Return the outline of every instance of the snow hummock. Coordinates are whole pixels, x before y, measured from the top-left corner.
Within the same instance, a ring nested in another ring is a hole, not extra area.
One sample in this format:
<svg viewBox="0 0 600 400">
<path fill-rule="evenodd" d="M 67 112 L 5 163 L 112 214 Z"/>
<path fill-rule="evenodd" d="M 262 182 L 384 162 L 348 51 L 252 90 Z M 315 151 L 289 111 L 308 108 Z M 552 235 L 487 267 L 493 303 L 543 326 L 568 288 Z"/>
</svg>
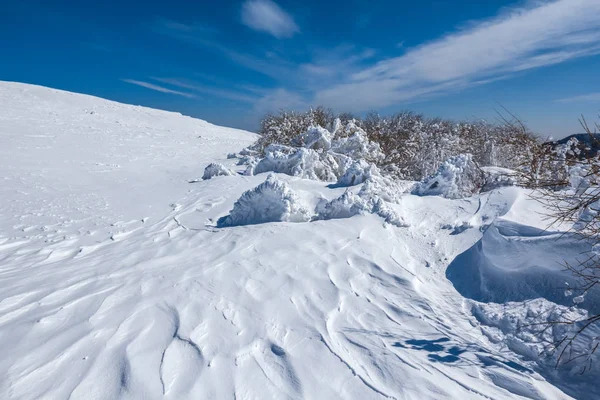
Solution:
<svg viewBox="0 0 600 400">
<path fill-rule="evenodd" d="M 230 176 L 235 174 L 223 165 L 219 163 L 211 163 L 205 168 L 202 179 L 206 180 L 216 176 Z M 229 155 L 228 158 L 232 158 Z"/>
<path fill-rule="evenodd" d="M 463 154 L 449 158 L 439 167 L 436 173 L 426 178 L 415 186 L 413 190 L 414 194 L 425 196 L 440 196 L 452 199 L 457 199 L 471 196 L 480 191 L 483 185 L 484 181 L 483 173 L 473 160 L 471 154 Z"/>
<path fill-rule="evenodd" d="M 286 183 L 279 180 L 273 175 L 269 175 L 265 181 L 254 189 L 244 192 L 240 198 L 236 201 L 232 209 L 228 215 L 219 219 L 216 225 L 221 227 L 247 225 L 271 222 L 280 222 L 284 221 L 293 222 L 304 222 L 310 220 L 310 212 L 301 202 L 297 195 Z"/>
</svg>

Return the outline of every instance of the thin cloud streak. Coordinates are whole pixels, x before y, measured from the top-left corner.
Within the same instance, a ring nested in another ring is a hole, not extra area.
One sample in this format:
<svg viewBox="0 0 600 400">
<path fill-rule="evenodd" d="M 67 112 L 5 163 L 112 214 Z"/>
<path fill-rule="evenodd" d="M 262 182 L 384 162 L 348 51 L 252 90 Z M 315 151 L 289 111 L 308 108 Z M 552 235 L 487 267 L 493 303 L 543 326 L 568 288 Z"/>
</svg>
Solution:
<svg viewBox="0 0 600 400">
<path fill-rule="evenodd" d="M 555 100 L 555 102 L 560 103 L 565 103 L 586 102 L 596 102 L 600 103 L 600 92 L 596 93 L 593 93 L 565 98 Z"/>
<path fill-rule="evenodd" d="M 374 66 L 353 74 L 348 81 L 316 93 L 315 102 L 357 111 L 386 106 L 417 98 L 423 93 L 443 92 L 476 85 L 488 79 L 563 62 L 600 53 L 600 2 L 596 0 L 557 0 L 537 2 L 535 7 L 515 9 L 490 20 L 474 24 L 465 29 L 409 50 L 401 56 L 381 61 Z"/>
<path fill-rule="evenodd" d="M 258 98 L 249 95 L 225 89 L 218 89 L 198 84 L 173 78 L 150 77 L 150 79 L 161 83 L 186 89 L 197 92 L 231 100 L 249 103 L 253 103 Z"/>
<path fill-rule="evenodd" d="M 170 89 L 157 85 L 147 82 L 130 79 L 120 79 L 124 82 L 128 83 L 142 87 L 152 90 L 164 93 L 172 94 L 181 96 L 189 98 L 195 98 L 196 96 L 192 94 L 184 92 L 174 90 Z"/>
</svg>

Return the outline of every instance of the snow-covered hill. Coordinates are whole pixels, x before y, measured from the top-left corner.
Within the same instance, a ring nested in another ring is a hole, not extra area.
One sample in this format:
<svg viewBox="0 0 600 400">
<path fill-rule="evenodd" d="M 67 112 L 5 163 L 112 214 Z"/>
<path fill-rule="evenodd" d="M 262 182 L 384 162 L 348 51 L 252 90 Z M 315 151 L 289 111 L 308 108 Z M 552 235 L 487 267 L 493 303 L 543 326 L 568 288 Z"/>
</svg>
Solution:
<svg viewBox="0 0 600 400">
<path fill-rule="evenodd" d="M 382 399 L 487 399 L 522 398 L 543 399 L 595 398 L 599 393 L 592 374 L 580 378 L 571 370 L 556 371 L 536 355 L 536 344 L 511 330 L 510 322 L 502 317 L 520 312 L 529 316 L 565 301 L 548 289 L 553 283 L 569 278 L 561 275 L 558 256 L 572 257 L 586 245 L 544 230 L 538 207 L 521 188 L 506 188 L 459 200 L 402 194 L 397 203 L 388 205 L 403 221 L 396 225 L 375 214 L 307 222 L 276 222 L 217 228 L 218 219 L 228 214 L 241 194 L 265 182 L 268 174 L 219 176 L 201 181 L 204 166 L 217 161 L 236 171 L 241 169 L 225 156 L 254 142 L 255 135 L 175 114 L 35 86 L 0 82 L 0 399 Z M 311 209 L 344 193 L 345 188 L 331 188 L 325 183 L 276 174 L 277 183 Z M 533 278 L 543 271 L 554 271 L 541 283 Z"/>
</svg>

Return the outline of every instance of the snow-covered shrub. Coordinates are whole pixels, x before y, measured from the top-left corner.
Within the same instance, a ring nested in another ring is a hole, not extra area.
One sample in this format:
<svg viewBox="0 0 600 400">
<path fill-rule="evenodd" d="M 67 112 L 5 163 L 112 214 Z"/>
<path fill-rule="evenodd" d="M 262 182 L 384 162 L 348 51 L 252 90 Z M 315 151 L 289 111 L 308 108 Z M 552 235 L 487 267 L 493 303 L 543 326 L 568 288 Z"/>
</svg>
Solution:
<svg viewBox="0 0 600 400">
<path fill-rule="evenodd" d="M 303 112 L 295 112 L 281 111 L 278 115 L 270 114 L 266 115 L 261 121 L 261 126 L 259 132 L 261 136 L 252 148 L 262 153 L 268 145 L 275 143 L 286 145 L 292 145 L 295 138 L 304 133 L 311 127 L 316 127 L 329 128 L 334 120 L 332 111 L 323 107 L 319 107 Z"/>
<path fill-rule="evenodd" d="M 331 158 L 323 157 L 314 150 L 303 148 L 296 148 L 278 145 L 269 145 L 265 150 L 266 155 L 254 168 L 253 173 L 258 174 L 266 172 L 276 172 L 308 179 L 327 181 L 336 181 L 336 176 L 335 171 L 339 165 L 333 164 L 335 160 Z"/>
<path fill-rule="evenodd" d="M 234 175 L 234 173 L 221 164 L 217 163 L 211 163 L 205 168 L 204 173 L 202 179 L 205 180 L 211 179 L 212 177 L 219 176 L 227 176 Z"/>
<path fill-rule="evenodd" d="M 243 156 L 258 156 L 258 152 L 254 150 L 247 148 L 245 148 L 238 152 L 238 155 Z"/>
<path fill-rule="evenodd" d="M 382 198 L 372 191 L 372 186 L 363 187 L 357 195 L 348 190 L 337 198 L 319 205 L 316 210 L 316 215 L 315 219 L 322 220 L 349 218 L 356 215 L 375 214 L 383 218 L 388 223 L 400 227 L 407 226 L 401 217 L 391 208 L 386 203 Z"/>
<path fill-rule="evenodd" d="M 279 180 L 273 175 L 269 175 L 265 181 L 255 188 L 245 192 L 242 195 L 235 203 L 233 208 L 228 215 L 221 218 L 217 221 L 217 226 L 224 227 L 284 221 L 295 222 L 304 222 L 310 220 L 310 211 L 303 205 L 298 197 L 294 192 L 286 183 Z"/>
<path fill-rule="evenodd" d="M 331 143 L 333 136 L 328 130 L 319 126 L 309 128 L 306 132 L 299 135 L 293 139 L 293 144 L 299 147 L 303 147 L 314 150 L 321 150 L 328 151 L 331 147 Z"/>
<path fill-rule="evenodd" d="M 576 373 L 582 373 L 582 367 L 588 368 L 590 364 L 596 372 L 600 366 L 591 364 L 592 358 L 599 358 L 593 351 L 600 333 L 600 326 L 593 326 L 578 335 L 578 331 L 585 325 L 589 313 L 579 308 L 562 306 L 541 298 L 526 302 L 511 302 L 502 304 L 490 303 L 473 303 L 472 311 L 477 320 L 481 323 L 483 332 L 492 342 L 505 344 L 509 349 L 529 359 L 553 369 L 559 364 L 563 372 Z M 571 346 L 566 353 L 561 353 L 563 349 L 567 345 Z M 576 335 L 578 340 L 568 341 Z M 571 370 L 564 371 L 564 367 Z"/>
<path fill-rule="evenodd" d="M 336 139 L 334 139 L 331 145 L 331 150 L 336 153 L 343 154 L 356 160 L 363 159 L 368 161 L 375 162 L 383 160 L 384 156 L 383 152 L 378 144 L 369 140 L 365 131 L 356 125 L 354 120 L 348 122 L 346 126 L 338 128 L 334 133 Z M 352 133 L 347 136 L 340 137 L 340 131 L 345 134 Z"/>
<path fill-rule="evenodd" d="M 428 177 L 421 182 L 417 183 L 413 189 L 413 194 L 425 196 L 430 195 L 437 195 L 448 198 L 453 199 L 468 197 L 480 191 L 484 183 L 483 173 L 473 160 L 471 154 L 462 154 L 449 159 L 441 165 L 436 173 Z"/>
<path fill-rule="evenodd" d="M 380 176 L 380 172 L 376 166 L 365 161 L 361 159 L 357 161 L 353 161 L 350 165 L 345 171 L 342 176 L 339 177 L 335 185 L 331 185 L 334 187 L 339 187 L 352 186 L 363 183 L 368 179 L 376 176 Z"/>
<path fill-rule="evenodd" d="M 517 185 L 517 179 L 516 172 L 508 169 L 497 167 L 481 167 L 484 175 L 484 183 L 481 191 L 484 192 L 490 191 L 501 187 L 512 186 Z"/>
<path fill-rule="evenodd" d="M 227 155 L 227 159 L 234 159 L 238 157 L 239 156 L 235 153 L 228 153 Z"/>
</svg>

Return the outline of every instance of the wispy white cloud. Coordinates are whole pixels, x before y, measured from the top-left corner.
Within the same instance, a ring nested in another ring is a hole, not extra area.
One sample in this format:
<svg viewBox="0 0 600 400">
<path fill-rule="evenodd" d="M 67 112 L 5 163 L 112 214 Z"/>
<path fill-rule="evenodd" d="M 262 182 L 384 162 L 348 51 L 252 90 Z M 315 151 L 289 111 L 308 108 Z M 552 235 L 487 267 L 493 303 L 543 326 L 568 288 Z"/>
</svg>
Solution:
<svg viewBox="0 0 600 400">
<path fill-rule="evenodd" d="M 279 39 L 293 36 L 295 33 L 299 32 L 299 28 L 292 17 L 282 9 L 275 3 L 269 0 L 247 0 L 242 6 L 241 20 L 247 26 L 254 30 L 268 33 Z"/>
<path fill-rule="evenodd" d="M 521 71 L 561 63 L 573 59 L 600 53 L 600 0 L 554 0 L 550 1 L 539 1 L 527 7 L 510 10 L 490 20 L 471 24 L 455 33 L 411 49 L 401 56 L 383 60 L 372 66 L 353 74 L 347 81 L 317 92 L 315 96 L 315 102 L 355 111 L 381 107 L 427 95 L 460 89 Z"/>
<path fill-rule="evenodd" d="M 560 99 L 556 100 L 556 102 L 561 103 L 565 103 L 586 102 L 596 102 L 600 103 L 600 92 L 596 93 L 593 93 L 565 98 Z"/>
<path fill-rule="evenodd" d="M 210 86 L 202 85 L 185 80 L 170 78 L 151 77 L 152 80 L 165 84 L 213 96 L 241 102 L 252 103 L 257 100 L 258 97 L 231 90 L 211 87 Z"/>
<path fill-rule="evenodd" d="M 172 94 L 181 96 L 189 98 L 197 97 L 192 94 L 184 92 L 174 90 L 170 89 L 157 85 L 147 82 L 129 79 L 122 79 L 122 81 L 135 85 L 143 87 L 152 90 L 164 93 Z"/>
</svg>

